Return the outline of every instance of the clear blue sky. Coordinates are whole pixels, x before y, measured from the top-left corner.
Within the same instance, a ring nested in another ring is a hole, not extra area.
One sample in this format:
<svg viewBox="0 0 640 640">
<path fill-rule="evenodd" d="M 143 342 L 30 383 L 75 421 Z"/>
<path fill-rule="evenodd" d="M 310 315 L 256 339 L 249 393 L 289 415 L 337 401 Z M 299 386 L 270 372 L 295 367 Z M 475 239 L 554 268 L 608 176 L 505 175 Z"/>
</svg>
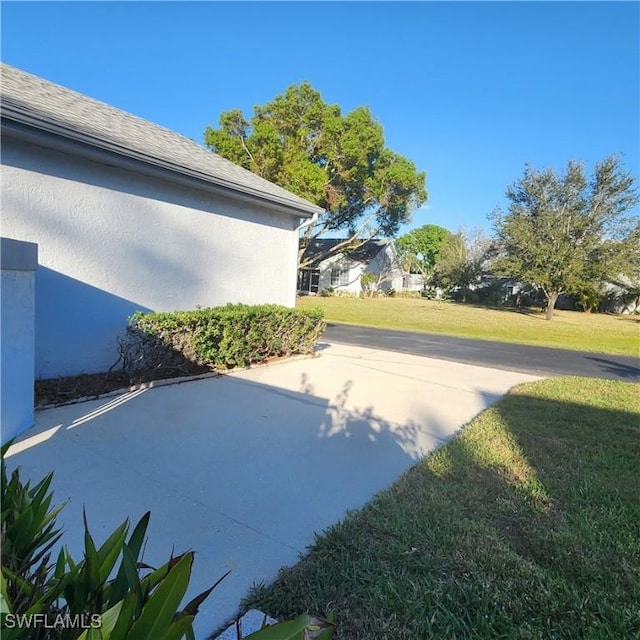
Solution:
<svg viewBox="0 0 640 640">
<path fill-rule="evenodd" d="M 562 168 L 570 158 L 581 159 L 589 166 L 610 153 L 622 153 L 627 169 L 639 177 L 640 5 L 635 2 L 408 2 L 287 2 L 229 3 L 207 2 L 2 2 L 2 57 L 3 61 L 160 124 L 201 142 L 205 125 L 217 125 L 220 112 L 237 107 L 248 113 L 292 84 L 308 79 L 326 101 L 339 104 L 346 111 L 367 104 L 384 127 L 387 146 L 413 160 L 419 169 L 427 172 L 428 204 L 415 214 L 410 228 L 431 222 L 455 230 L 461 225 L 490 228 L 485 216 L 497 205 L 504 204 L 504 189 L 522 175 L 525 163 Z"/>
</svg>

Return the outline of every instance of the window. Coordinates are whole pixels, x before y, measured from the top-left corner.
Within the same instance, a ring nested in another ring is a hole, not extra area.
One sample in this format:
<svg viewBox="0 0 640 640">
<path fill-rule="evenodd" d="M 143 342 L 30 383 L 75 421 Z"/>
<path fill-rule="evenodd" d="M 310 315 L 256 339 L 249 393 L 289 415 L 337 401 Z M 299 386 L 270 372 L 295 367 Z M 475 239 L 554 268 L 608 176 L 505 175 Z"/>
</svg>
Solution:
<svg viewBox="0 0 640 640">
<path fill-rule="evenodd" d="M 303 269 L 298 272 L 298 292 L 311 293 L 318 293 L 320 272 L 318 269 Z"/>
<path fill-rule="evenodd" d="M 331 269 L 331 287 L 347 286 L 349 282 L 349 271 L 344 269 Z"/>
</svg>

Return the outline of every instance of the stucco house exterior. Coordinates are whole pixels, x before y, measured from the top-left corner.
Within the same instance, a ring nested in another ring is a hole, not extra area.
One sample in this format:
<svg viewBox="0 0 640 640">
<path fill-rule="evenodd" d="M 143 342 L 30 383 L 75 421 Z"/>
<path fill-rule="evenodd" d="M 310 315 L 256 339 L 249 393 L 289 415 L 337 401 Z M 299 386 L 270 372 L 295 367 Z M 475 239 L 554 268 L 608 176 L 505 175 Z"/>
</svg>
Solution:
<svg viewBox="0 0 640 640">
<path fill-rule="evenodd" d="M 1 65 L 2 201 L 1 236 L 37 244 L 38 264 L 35 275 L 35 378 L 47 378 L 105 371 L 117 360 L 117 336 L 123 331 L 128 315 L 137 310 L 175 310 L 235 303 L 275 303 L 291 306 L 295 303 L 299 227 L 323 209 L 239 167 L 178 134 L 116 108 L 7 65 Z"/>
<path fill-rule="evenodd" d="M 405 275 L 397 255 L 394 243 L 388 239 L 370 239 L 354 249 L 341 251 L 327 257 L 327 253 L 339 244 L 344 242 L 344 239 L 318 239 L 312 240 L 305 248 L 302 259 L 308 265 L 298 271 L 298 293 L 303 294 L 316 294 L 328 289 L 342 294 L 358 295 L 363 289 L 361 279 L 364 272 L 376 275 L 375 287 L 380 290 L 402 289 Z"/>
</svg>

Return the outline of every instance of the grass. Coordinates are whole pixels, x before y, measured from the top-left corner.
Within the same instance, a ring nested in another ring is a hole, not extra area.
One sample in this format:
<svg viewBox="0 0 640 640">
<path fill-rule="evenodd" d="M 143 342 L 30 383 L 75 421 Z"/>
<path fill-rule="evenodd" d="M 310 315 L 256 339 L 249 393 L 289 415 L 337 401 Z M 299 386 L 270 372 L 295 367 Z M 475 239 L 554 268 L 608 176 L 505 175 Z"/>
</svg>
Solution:
<svg viewBox="0 0 640 640">
<path fill-rule="evenodd" d="M 466 304 L 410 298 L 381 298 L 365 299 L 338 297 L 300 297 L 297 304 L 300 308 L 317 307 L 323 308 L 326 320 L 362 325 L 498 341 L 638 357 L 640 353 L 640 316 L 618 316 L 603 314 L 590 314 L 568 311 L 557 311 L 552 321 L 545 321 L 543 313 L 533 310 L 495 309 Z"/>
<path fill-rule="evenodd" d="M 636 384 L 583 378 L 557 378 L 521 385 L 475 419 L 455 438 L 431 454 L 361 509 L 320 535 L 300 564 L 282 571 L 273 585 L 256 587 L 246 603 L 276 616 L 289 616 L 304 611 L 322 615 L 333 612 L 337 625 L 336 640 L 480 639 L 587 639 L 640 638 L 640 396 Z"/>
</svg>

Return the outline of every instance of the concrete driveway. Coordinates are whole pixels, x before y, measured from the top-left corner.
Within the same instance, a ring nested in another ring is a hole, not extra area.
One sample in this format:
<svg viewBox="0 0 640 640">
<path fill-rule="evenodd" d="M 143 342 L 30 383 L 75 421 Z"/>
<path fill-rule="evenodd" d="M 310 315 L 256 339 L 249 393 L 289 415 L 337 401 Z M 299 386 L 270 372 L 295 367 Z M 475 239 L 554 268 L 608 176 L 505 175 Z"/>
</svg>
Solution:
<svg viewBox="0 0 640 640">
<path fill-rule="evenodd" d="M 65 542 L 74 555 L 82 556 L 82 510 L 85 505 L 92 534 L 99 543 L 128 516 L 134 523 L 149 509 L 152 514 L 144 560 L 153 566 L 165 562 L 171 553 L 192 549 L 197 551 L 189 595 L 203 590 L 229 569 L 231 573 L 205 602 L 196 621 L 197 637 L 205 637 L 235 615 L 241 598 L 253 583 L 272 580 L 281 566 L 295 563 L 317 533 L 341 519 L 345 511 L 362 505 L 515 384 L 536 379 L 530 375 L 349 345 L 323 344 L 319 357 L 293 360 L 219 377 L 150 389 L 38 412 L 35 427 L 20 438 L 10 451 L 9 468 L 19 465 L 25 478 L 36 480 L 54 470 L 55 503 L 71 499 L 59 519 L 66 529 Z"/>
</svg>

